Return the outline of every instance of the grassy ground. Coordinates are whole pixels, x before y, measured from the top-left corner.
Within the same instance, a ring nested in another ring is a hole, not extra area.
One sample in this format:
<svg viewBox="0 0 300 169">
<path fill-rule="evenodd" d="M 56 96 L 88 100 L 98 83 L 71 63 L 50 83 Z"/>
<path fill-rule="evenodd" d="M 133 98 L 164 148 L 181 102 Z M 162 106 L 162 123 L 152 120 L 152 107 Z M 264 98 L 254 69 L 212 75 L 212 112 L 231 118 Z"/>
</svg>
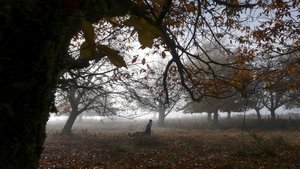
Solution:
<svg viewBox="0 0 300 169">
<path fill-rule="evenodd" d="M 152 137 L 145 137 L 129 138 L 127 133 L 141 129 L 144 125 L 140 124 L 122 124 L 111 127 L 92 128 L 75 126 L 75 131 L 73 137 L 63 137 L 58 135 L 53 128 L 49 127 L 48 135 L 40 163 L 40 169 L 56 168 L 59 169 L 81 169 L 113 168 L 120 169 L 139 168 L 186 169 L 190 168 L 213 169 L 256 169 L 260 168 L 273 169 L 295 169 L 300 168 L 300 132 L 297 128 L 285 129 L 286 130 L 276 129 L 269 130 L 263 129 L 252 129 L 247 131 L 243 131 L 239 128 L 225 128 L 227 129 L 213 128 L 205 129 L 204 127 L 186 128 L 188 127 L 174 128 L 159 128 L 154 126 Z M 133 130 L 134 125 L 139 126 Z"/>
</svg>

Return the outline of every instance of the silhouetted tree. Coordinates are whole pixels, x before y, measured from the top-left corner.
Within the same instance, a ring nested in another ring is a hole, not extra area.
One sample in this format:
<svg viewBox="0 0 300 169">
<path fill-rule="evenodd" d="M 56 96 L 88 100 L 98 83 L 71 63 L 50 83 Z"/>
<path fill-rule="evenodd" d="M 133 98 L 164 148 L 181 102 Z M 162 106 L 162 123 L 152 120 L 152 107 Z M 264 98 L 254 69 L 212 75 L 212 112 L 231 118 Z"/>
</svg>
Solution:
<svg viewBox="0 0 300 169">
<path fill-rule="evenodd" d="M 19 168 L 28 169 L 37 168 L 40 156 L 42 152 L 45 138 L 45 129 L 50 111 L 54 111 L 54 95 L 56 86 L 63 69 L 70 67 L 81 67 L 88 62 L 69 59 L 68 54 L 69 43 L 71 39 L 81 28 L 80 17 L 74 13 L 81 9 L 98 12 L 92 15 L 87 14 L 86 11 L 82 11 L 83 16 L 88 20 L 94 22 L 106 16 L 112 16 L 123 15 L 129 11 L 131 5 L 128 0 L 113 1 L 103 0 L 97 1 L 98 5 L 93 5 L 91 1 L 52 1 L 48 0 L 42 1 L 0 1 L 0 20 L 3 24 L 0 28 L 0 72 L 2 76 L 0 83 L 3 88 L 1 89 L 0 108 L 1 115 L 0 124 L 0 131 L 2 139 L 0 141 L 0 168 L 11 169 Z M 92 9 L 98 7 L 97 11 Z"/>
<path fill-rule="evenodd" d="M 165 127 L 165 118 L 169 115 L 176 105 L 178 101 L 182 98 L 183 91 L 176 88 L 179 87 L 176 80 L 170 79 L 169 88 L 171 89 L 169 92 L 169 104 L 166 104 L 166 99 L 164 96 L 164 90 L 162 86 L 162 80 L 161 69 L 157 68 L 151 68 L 152 71 L 158 71 L 154 73 L 150 73 L 146 74 L 144 78 L 142 78 L 137 81 L 128 80 L 124 79 L 123 84 L 127 90 L 129 97 L 133 100 L 142 108 L 154 112 L 158 112 L 158 118 L 157 125 L 160 127 Z M 134 78 L 129 78 L 132 79 Z"/>
<path fill-rule="evenodd" d="M 62 77 L 61 75 L 59 87 L 56 94 L 57 98 L 56 101 L 57 105 L 62 108 L 58 109 L 60 114 L 64 113 L 68 113 L 69 117 L 66 122 L 61 134 L 66 135 L 70 135 L 72 127 L 77 117 L 78 117 L 84 112 L 93 112 L 96 114 L 104 116 L 108 116 L 116 114 L 117 108 L 113 108 L 112 94 L 113 90 L 109 81 L 108 74 L 112 74 L 112 72 L 116 69 L 110 65 L 104 60 L 92 64 L 88 67 L 79 71 L 80 70 L 69 70 L 67 73 L 66 71 Z M 106 67 L 108 69 L 101 70 L 102 67 Z"/>
</svg>

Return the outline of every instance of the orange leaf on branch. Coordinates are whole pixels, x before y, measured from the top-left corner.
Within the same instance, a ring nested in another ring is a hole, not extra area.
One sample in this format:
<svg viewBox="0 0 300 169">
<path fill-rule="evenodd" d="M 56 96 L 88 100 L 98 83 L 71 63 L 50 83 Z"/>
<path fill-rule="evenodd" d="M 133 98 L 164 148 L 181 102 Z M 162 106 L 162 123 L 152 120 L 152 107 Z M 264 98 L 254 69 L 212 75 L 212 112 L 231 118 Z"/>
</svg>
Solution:
<svg viewBox="0 0 300 169">
<path fill-rule="evenodd" d="M 250 72 L 251 71 L 246 69 L 242 69 L 238 71 L 235 75 L 229 82 L 230 86 L 231 85 L 238 91 L 243 95 L 253 76 L 254 75 Z"/>
<path fill-rule="evenodd" d="M 145 47 L 152 48 L 154 38 L 158 38 L 163 35 L 162 34 L 161 30 L 156 26 L 145 19 L 144 18 L 136 17 L 137 18 L 132 17 L 124 22 L 125 25 L 134 27 L 138 34 L 138 38 L 142 48 L 147 48 Z"/>
<path fill-rule="evenodd" d="M 97 45 L 97 49 L 107 56 L 111 63 L 117 67 L 119 68 L 122 67 L 126 67 L 127 69 L 126 63 L 127 62 L 125 62 L 123 57 L 119 55 L 119 51 L 117 51 L 108 47 L 104 45 Z"/>
</svg>

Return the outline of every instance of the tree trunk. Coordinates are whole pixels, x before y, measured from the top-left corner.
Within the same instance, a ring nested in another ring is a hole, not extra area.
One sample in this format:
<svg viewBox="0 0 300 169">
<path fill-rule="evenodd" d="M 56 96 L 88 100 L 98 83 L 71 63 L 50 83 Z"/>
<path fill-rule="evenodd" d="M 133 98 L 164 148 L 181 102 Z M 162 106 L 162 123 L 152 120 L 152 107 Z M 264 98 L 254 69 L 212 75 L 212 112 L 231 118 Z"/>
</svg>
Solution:
<svg viewBox="0 0 300 169">
<path fill-rule="evenodd" d="M 63 129 L 62 130 L 61 134 L 64 135 L 71 135 L 72 133 L 72 131 L 71 130 L 76 119 L 80 113 L 76 110 L 72 110 L 72 112 L 71 112 L 69 117 L 65 124 Z"/>
<path fill-rule="evenodd" d="M 272 120 L 276 120 L 276 118 L 275 109 L 270 109 L 271 119 Z"/>
<path fill-rule="evenodd" d="M 207 118 L 208 122 L 211 122 L 212 120 L 212 113 L 207 113 Z"/>
<path fill-rule="evenodd" d="M 61 67 L 62 59 L 66 54 L 68 47 L 69 38 L 64 30 L 69 29 L 67 23 L 57 10 L 62 5 L 59 0 L 48 4 L 43 2 L 37 2 L 35 7 L 26 6 L 28 1 L 4 1 L 0 6 L 0 19 L 1 23 L 0 32 L 0 71 L 1 77 L 0 82 L 1 86 L 0 95 L 0 111 L 1 115 L 0 122 L 0 169 L 33 169 L 38 167 L 39 159 L 43 149 L 43 145 L 45 138 L 45 128 L 49 113 L 49 109 L 53 104 L 53 96 Z"/>
<path fill-rule="evenodd" d="M 231 111 L 228 111 L 227 114 L 227 119 L 231 119 Z"/>
<path fill-rule="evenodd" d="M 261 120 L 261 118 L 260 109 L 255 109 L 257 115 L 257 119 L 259 123 Z"/>
<path fill-rule="evenodd" d="M 218 111 L 214 112 L 214 117 L 213 121 L 214 125 L 217 125 L 218 123 Z"/>
<path fill-rule="evenodd" d="M 163 109 L 165 110 L 160 110 L 159 113 L 158 124 L 157 122 L 158 127 L 165 127 L 165 116 L 166 118 L 165 111 L 167 110 Z"/>
<path fill-rule="evenodd" d="M 53 105 L 54 93 L 58 77 L 63 69 L 64 59 L 67 55 L 68 47 L 71 38 L 80 27 L 80 23 L 77 15 L 71 15 L 67 12 L 76 12 L 83 4 L 85 9 L 83 12 L 91 11 L 92 14 L 87 14 L 83 16 L 94 17 L 89 19 L 96 21 L 101 17 L 123 15 L 129 10 L 131 1 L 127 0 L 115 0 L 81 1 L 55 1 L 46 0 L 42 1 L 1 1 L 0 6 L 0 19 L 1 23 L 0 30 L 0 72 L 1 76 L 0 81 L 1 86 L 0 95 L 0 111 L 1 115 L 0 122 L 0 169 L 33 169 L 38 167 L 39 159 L 43 149 L 43 145 L 45 138 L 45 128 L 49 113 L 49 108 Z M 89 10 L 87 6 L 87 5 L 98 10 Z M 77 16 L 72 18 L 68 16 Z M 77 19 L 76 23 L 73 19 Z"/>
<path fill-rule="evenodd" d="M 56 65 L 61 62 L 59 58 L 60 54 L 57 50 L 58 46 L 51 40 L 49 29 L 50 23 L 49 19 L 34 21 L 21 17 L 28 14 L 23 11 L 17 11 L 17 9 L 13 9 L 9 11 L 12 18 L 5 18 L 11 25 L 2 24 L 0 32 L 0 41 L 1 45 L 0 49 L 1 57 L 0 65 L 1 83 L 1 93 L 0 106 L 1 118 L 0 122 L 1 126 L 0 157 L 0 168 L 11 169 L 15 168 L 30 169 L 37 168 L 39 159 L 43 149 L 43 143 L 45 139 L 45 126 L 48 119 L 49 109 L 51 105 L 56 81 L 59 72 Z M 0 16 L 1 23 L 5 23 L 2 16 Z"/>
</svg>

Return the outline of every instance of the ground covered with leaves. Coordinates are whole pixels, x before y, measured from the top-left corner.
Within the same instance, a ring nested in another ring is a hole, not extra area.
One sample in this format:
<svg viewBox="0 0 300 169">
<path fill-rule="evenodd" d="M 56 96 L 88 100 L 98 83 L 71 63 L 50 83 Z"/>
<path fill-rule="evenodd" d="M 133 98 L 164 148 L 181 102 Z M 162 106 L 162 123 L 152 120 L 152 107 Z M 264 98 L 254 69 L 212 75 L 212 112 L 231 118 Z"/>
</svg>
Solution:
<svg viewBox="0 0 300 169">
<path fill-rule="evenodd" d="M 69 137 L 63 137 L 56 134 L 48 134 L 43 154 L 40 163 L 40 169 L 48 169 L 52 168 L 63 169 L 81 169 L 115 168 L 117 169 L 142 168 L 183 169 L 187 168 L 216 169 L 229 169 L 233 168 L 240 169 L 264 169 L 295 169 L 300 168 L 300 130 L 273 130 L 269 131 L 263 130 L 259 130 L 248 132 L 243 132 L 238 129 L 230 129 L 224 130 L 212 129 L 208 130 L 200 129 L 196 130 L 186 129 L 170 129 L 154 128 L 152 137 L 143 137 L 129 138 L 127 134 L 124 130 L 102 131 L 90 133 L 82 130 Z"/>
</svg>

